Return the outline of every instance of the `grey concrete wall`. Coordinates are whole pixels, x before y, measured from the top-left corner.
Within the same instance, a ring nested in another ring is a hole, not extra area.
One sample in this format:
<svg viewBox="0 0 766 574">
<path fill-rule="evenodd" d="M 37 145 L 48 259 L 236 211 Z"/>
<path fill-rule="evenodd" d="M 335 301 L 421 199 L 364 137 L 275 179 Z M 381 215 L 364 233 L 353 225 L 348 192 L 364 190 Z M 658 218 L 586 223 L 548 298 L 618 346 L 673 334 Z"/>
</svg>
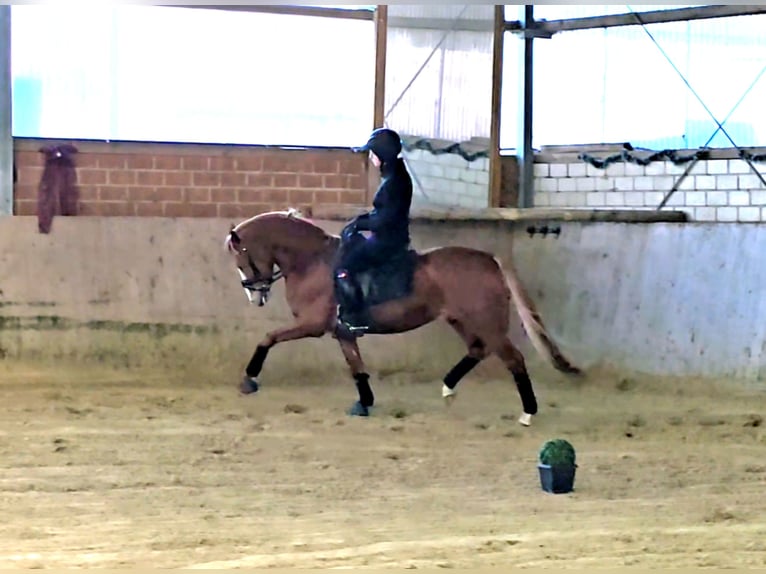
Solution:
<svg viewBox="0 0 766 574">
<path fill-rule="evenodd" d="M 57 218 L 51 235 L 39 235 L 33 217 L 0 218 L 0 356 L 29 361 L 73 360 L 136 368 L 145 367 L 217 377 L 225 384 L 237 378 L 262 334 L 291 320 L 279 285 L 266 308 L 249 306 L 222 243 L 231 221 L 218 219 L 122 218 Z M 665 223 L 644 224 L 560 222 L 561 236 L 528 236 L 525 222 L 417 222 L 412 229 L 417 248 L 456 243 L 488 249 L 507 262 L 511 256 L 551 330 L 568 354 L 580 364 L 606 363 L 620 368 L 660 374 L 724 376 L 760 381 L 766 370 L 763 354 L 766 339 L 763 254 L 766 250 L 766 232 L 761 225 Z M 428 380 L 441 376 L 462 354 L 460 342 L 445 325 L 433 325 L 407 334 L 361 339 L 362 350 L 373 373 L 407 371 Z M 282 344 L 273 350 L 263 376 L 274 382 L 284 382 L 346 370 L 335 341 L 328 338 Z M 341 223 L 323 222 L 323 227 L 336 232 Z M 513 339 L 523 340 L 514 317 Z M 538 362 L 525 343 L 521 344 L 534 365 Z"/>
<path fill-rule="evenodd" d="M 11 217 L 0 219 L 0 333 L 0 357 L 36 362 L 70 360 L 130 368 L 160 368 L 172 372 L 218 377 L 229 382 L 240 375 L 258 341 L 268 331 L 293 322 L 283 295 L 283 282 L 278 283 L 268 304 L 261 309 L 249 304 L 239 284 L 239 276 L 230 257 L 222 247 L 232 220 L 197 218 L 102 218 L 94 217 L 56 218 L 51 235 L 38 234 L 36 217 Z M 402 369 L 427 377 L 441 376 L 463 354 L 459 339 L 445 326 L 433 325 L 420 331 L 387 337 L 385 346 L 367 336 L 360 345 L 372 372 L 395 372 Z M 310 377 L 326 372 L 344 372 L 346 367 L 336 341 L 327 337 L 281 344 L 271 352 L 264 375 L 273 381 Z M 341 224 L 325 223 L 326 228 L 338 231 Z"/>
<path fill-rule="evenodd" d="M 766 374 L 766 268 L 763 263 L 766 250 L 766 227 L 756 224 L 678 223 L 631 224 L 625 223 L 564 223 L 560 239 L 530 237 L 517 230 L 514 253 L 525 280 L 540 299 L 541 309 L 555 326 L 557 336 L 574 355 L 585 360 L 610 363 L 621 368 L 659 374 L 727 377 L 761 382 Z"/>
</svg>

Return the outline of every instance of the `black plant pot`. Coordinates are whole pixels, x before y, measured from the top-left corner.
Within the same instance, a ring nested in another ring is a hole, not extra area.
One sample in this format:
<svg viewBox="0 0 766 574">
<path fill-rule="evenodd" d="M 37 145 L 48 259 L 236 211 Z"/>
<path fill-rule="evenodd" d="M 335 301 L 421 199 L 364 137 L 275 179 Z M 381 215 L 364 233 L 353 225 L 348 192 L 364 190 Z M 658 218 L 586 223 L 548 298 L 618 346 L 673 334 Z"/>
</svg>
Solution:
<svg viewBox="0 0 766 574">
<path fill-rule="evenodd" d="M 538 466 L 541 484 L 541 486 L 544 491 L 556 494 L 572 492 L 574 486 L 575 473 L 577 465 L 571 465 L 555 466 L 539 463 Z"/>
</svg>

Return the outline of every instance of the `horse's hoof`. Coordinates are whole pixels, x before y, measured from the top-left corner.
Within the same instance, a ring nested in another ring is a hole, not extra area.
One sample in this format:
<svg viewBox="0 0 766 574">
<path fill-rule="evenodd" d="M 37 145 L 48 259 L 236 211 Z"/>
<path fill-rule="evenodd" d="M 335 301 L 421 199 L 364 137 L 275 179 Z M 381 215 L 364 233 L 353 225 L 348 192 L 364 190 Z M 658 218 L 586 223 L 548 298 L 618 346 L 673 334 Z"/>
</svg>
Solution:
<svg viewBox="0 0 766 574">
<path fill-rule="evenodd" d="M 351 407 L 347 412 L 349 416 L 360 416 L 365 417 L 369 416 L 369 411 L 368 407 L 364 406 L 361 402 L 357 401 Z"/>
<path fill-rule="evenodd" d="M 242 394 L 251 394 L 256 392 L 260 389 L 258 383 L 255 378 L 245 376 L 241 384 L 240 385 L 239 389 Z"/>
<path fill-rule="evenodd" d="M 531 424 L 532 419 L 532 415 L 531 415 L 527 413 L 523 413 L 520 417 L 518 421 L 521 425 L 526 426 L 530 426 Z"/>
<path fill-rule="evenodd" d="M 451 405 L 456 397 L 457 391 L 448 387 L 445 385 L 443 385 L 442 390 L 442 396 L 444 399 L 447 406 L 451 406 Z"/>
</svg>

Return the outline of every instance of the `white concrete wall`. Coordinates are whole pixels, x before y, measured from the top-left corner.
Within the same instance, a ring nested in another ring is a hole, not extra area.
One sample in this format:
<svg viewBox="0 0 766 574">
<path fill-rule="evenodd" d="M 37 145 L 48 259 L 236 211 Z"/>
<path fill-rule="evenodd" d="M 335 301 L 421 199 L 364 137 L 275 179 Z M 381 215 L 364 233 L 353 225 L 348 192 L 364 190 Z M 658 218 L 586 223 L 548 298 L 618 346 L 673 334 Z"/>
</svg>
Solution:
<svg viewBox="0 0 766 574">
<path fill-rule="evenodd" d="M 455 153 L 434 154 L 429 151 L 417 149 L 402 154 L 413 177 L 414 189 L 413 204 L 420 206 L 429 206 L 475 208 L 485 208 L 489 206 L 489 158 L 478 158 L 469 162 L 460 155 Z"/>
<path fill-rule="evenodd" d="M 568 161 L 535 164 L 535 206 L 561 208 L 656 209 L 687 166 L 674 164 L 669 161 L 657 161 L 644 166 L 623 162 L 612 163 L 605 169 L 599 169 L 581 160 L 574 158 Z M 664 208 L 685 211 L 696 221 L 755 222 L 766 221 L 766 189 L 745 161 L 738 159 L 711 159 L 698 161 Z M 759 170 L 766 174 L 764 164 L 754 163 Z"/>
</svg>

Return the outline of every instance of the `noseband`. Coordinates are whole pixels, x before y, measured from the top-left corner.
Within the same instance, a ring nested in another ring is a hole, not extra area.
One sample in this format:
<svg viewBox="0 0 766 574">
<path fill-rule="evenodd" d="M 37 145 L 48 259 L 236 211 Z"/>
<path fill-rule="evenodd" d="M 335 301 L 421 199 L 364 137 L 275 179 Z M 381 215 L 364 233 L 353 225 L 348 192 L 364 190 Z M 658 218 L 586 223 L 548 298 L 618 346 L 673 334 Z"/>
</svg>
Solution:
<svg viewBox="0 0 766 574">
<path fill-rule="evenodd" d="M 247 249 L 243 248 L 241 251 L 247 254 L 247 258 L 250 269 L 253 274 L 253 278 L 247 278 L 242 270 L 238 268 L 241 278 L 241 285 L 245 290 L 250 303 L 254 302 L 253 294 L 257 292 L 259 294 L 258 301 L 258 307 L 263 306 L 268 300 L 270 296 L 270 291 L 273 284 L 283 277 L 282 270 L 278 268 L 269 278 L 260 278 L 261 274 Z M 254 278 L 259 277 L 259 279 Z"/>
</svg>

